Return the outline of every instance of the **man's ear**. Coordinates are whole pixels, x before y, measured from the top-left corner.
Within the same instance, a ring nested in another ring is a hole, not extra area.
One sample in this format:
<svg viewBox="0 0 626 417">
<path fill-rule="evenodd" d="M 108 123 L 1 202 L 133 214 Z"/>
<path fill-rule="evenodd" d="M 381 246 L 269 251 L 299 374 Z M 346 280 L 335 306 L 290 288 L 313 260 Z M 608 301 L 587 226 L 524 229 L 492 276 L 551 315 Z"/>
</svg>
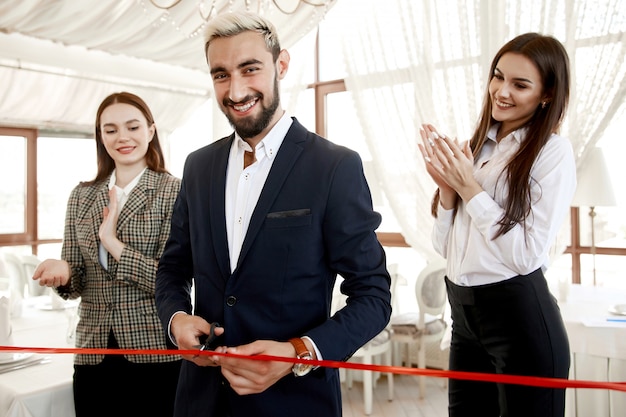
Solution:
<svg viewBox="0 0 626 417">
<path fill-rule="evenodd" d="M 289 68 L 290 56 L 287 50 L 283 48 L 280 52 L 278 57 L 276 61 L 277 73 L 278 79 L 282 80 L 285 76 Z"/>
</svg>

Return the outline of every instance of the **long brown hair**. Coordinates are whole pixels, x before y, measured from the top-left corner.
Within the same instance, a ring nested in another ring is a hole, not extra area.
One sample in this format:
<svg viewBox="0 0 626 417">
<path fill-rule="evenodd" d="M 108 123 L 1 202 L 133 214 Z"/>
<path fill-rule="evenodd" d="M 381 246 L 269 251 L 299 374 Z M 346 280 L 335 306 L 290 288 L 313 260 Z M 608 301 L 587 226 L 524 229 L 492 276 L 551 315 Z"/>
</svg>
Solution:
<svg viewBox="0 0 626 417">
<path fill-rule="evenodd" d="M 97 111 L 95 123 L 95 138 L 97 150 L 97 173 L 95 178 L 88 182 L 84 182 L 83 185 L 93 185 L 106 179 L 113 171 L 115 167 L 114 161 L 108 153 L 103 143 L 101 128 L 101 117 L 104 110 L 108 107 L 114 104 L 121 103 L 132 105 L 141 111 L 147 121 L 148 127 L 154 125 L 154 119 L 150 109 L 144 101 L 138 96 L 128 92 L 121 92 L 111 94 L 102 101 Z M 165 165 L 165 161 L 158 136 L 157 130 L 155 125 L 154 135 L 148 146 L 145 157 L 148 168 L 155 172 L 168 173 Z"/>
<path fill-rule="evenodd" d="M 487 136 L 488 131 L 493 124 L 498 123 L 492 116 L 492 103 L 489 91 L 489 81 L 493 78 L 497 64 L 503 55 L 510 52 L 522 55 L 534 63 L 541 77 L 543 86 L 543 96 L 550 97 L 547 102 L 538 106 L 534 114 L 525 125 L 527 133 L 517 153 L 511 157 L 505 168 L 506 181 L 509 187 L 509 191 L 505 204 L 503 217 L 498 222 L 500 227 L 494 238 L 506 233 L 517 224 L 524 224 L 531 211 L 531 184 L 533 180 L 529 174 L 538 155 L 553 133 L 557 133 L 566 113 L 569 98 L 570 82 L 569 57 L 563 45 L 554 37 L 533 33 L 526 33 L 516 37 L 504 45 L 495 56 L 492 62 L 481 114 L 475 131 L 470 141 L 470 146 L 474 155 L 479 155 Z M 435 215 L 439 199 L 438 191 L 433 200 L 432 210 Z"/>
</svg>

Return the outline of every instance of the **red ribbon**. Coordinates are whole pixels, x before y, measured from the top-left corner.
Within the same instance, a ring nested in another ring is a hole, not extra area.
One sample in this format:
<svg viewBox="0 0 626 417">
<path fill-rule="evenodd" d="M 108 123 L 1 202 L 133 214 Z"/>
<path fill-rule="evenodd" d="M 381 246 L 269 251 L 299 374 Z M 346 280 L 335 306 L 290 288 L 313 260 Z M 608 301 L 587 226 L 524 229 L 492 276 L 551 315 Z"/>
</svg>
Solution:
<svg viewBox="0 0 626 417">
<path fill-rule="evenodd" d="M 245 359 L 311 364 L 317 366 L 372 371 L 384 373 L 389 373 L 466 380 L 523 385 L 550 388 L 576 388 L 605 389 L 626 392 L 626 382 L 604 382 L 515 375 L 495 374 L 442 370 L 400 367 L 325 360 L 307 360 L 267 355 L 257 355 L 251 356 L 221 353 L 210 351 L 188 350 L 176 349 L 170 350 L 148 349 L 144 350 L 138 349 L 102 349 L 68 348 L 26 347 L 0 346 L 0 352 L 28 352 L 48 354 L 93 354 L 146 355 L 193 355 L 224 356 Z"/>
</svg>

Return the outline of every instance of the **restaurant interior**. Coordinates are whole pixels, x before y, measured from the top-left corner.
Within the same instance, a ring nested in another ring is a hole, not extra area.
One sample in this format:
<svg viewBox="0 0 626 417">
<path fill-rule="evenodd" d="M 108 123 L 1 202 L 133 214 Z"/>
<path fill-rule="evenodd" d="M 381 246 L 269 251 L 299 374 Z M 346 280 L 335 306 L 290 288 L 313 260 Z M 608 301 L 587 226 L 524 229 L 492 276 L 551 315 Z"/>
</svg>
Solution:
<svg viewBox="0 0 626 417">
<path fill-rule="evenodd" d="M 451 320 L 443 283 L 446 262 L 432 249 L 430 204 L 435 188 L 417 147 L 421 124 L 430 123 L 463 142 L 471 134 L 481 107 L 491 59 L 503 42 L 527 31 L 552 35 L 563 43 L 571 59 L 572 87 L 567 116 L 559 133 L 571 141 L 577 167 L 577 187 L 570 211 L 552 247 L 546 277 L 563 315 L 572 353 L 571 381 L 626 382 L 626 191 L 618 185 L 626 176 L 626 140 L 626 2 L 619 0 L 383 0 L 19 0 L 0 0 L 0 177 L 0 360 L 0 417 L 72 417 L 72 355 L 45 350 L 73 348 L 79 300 L 66 301 L 31 281 L 33 270 L 43 259 L 60 257 L 68 195 L 77 184 L 95 176 L 94 118 L 100 101 L 112 92 L 127 91 L 140 95 L 152 109 L 170 172 L 180 178 L 187 154 L 233 132 L 216 103 L 204 51 L 203 30 L 214 15 L 246 9 L 264 15 L 274 23 L 291 58 L 288 75 L 281 83 L 282 106 L 308 129 L 360 153 L 375 208 L 384 218 L 376 234 L 386 251 L 392 279 L 393 315 L 387 330 L 358 351 L 350 361 L 414 370 L 413 374 L 342 369 L 345 416 L 447 416 L 446 376 Z M 626 411 L 626 392 L 605 386 L 567 389 L 567 417 L 617 417 Z M 2 351 L 3 346 L 46 348 L 38 351 Z M 433 284 L 437 291 L 424 294 Z"/>
</svg>

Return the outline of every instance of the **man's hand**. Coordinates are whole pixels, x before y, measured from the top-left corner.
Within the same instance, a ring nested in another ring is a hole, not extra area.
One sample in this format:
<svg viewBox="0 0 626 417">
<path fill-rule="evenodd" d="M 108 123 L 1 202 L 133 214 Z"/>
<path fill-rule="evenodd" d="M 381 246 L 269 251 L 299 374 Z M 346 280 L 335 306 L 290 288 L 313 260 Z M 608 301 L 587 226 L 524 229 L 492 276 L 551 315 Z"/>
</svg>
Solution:
<svg viewBox="0 0 626 417">
<path fill-rule="evenodd" d="M 261 393 L 285 376 L 291 373 L 293 364 L 285 362 L 254 360 L 221 356 L 217 356 L 213 360 L 222 367 L 222 373 L 229 383 L 231 388 L 240 395 Z M 231 348 L 221 347 L 216 349 L 217 352 L 249 356 L 261 355 L 279 356 L 293 358 L 297 357 L 292 343 L 261 340 L 249 344 Z"/>
<path fill-rule="evenodd" d="M 204 335 L 209 335 L 211 331 L 211 325 L 201 317 L 190 315 L 183 313 L 177 313 L 172 319 L 170 327 L 170 331 L 176 342 L 179 349 L 186 350 L 196 350 L 200 351 L 200 338 Z M 181 355 L 185 359 L 193 362 L 199 366 L 220 366 L 214 361 L 214 357 L 207 355 Z M 216 337 L 222 335 L 225 330 L 221 326 L 214 329 Z"/>
</svg>

